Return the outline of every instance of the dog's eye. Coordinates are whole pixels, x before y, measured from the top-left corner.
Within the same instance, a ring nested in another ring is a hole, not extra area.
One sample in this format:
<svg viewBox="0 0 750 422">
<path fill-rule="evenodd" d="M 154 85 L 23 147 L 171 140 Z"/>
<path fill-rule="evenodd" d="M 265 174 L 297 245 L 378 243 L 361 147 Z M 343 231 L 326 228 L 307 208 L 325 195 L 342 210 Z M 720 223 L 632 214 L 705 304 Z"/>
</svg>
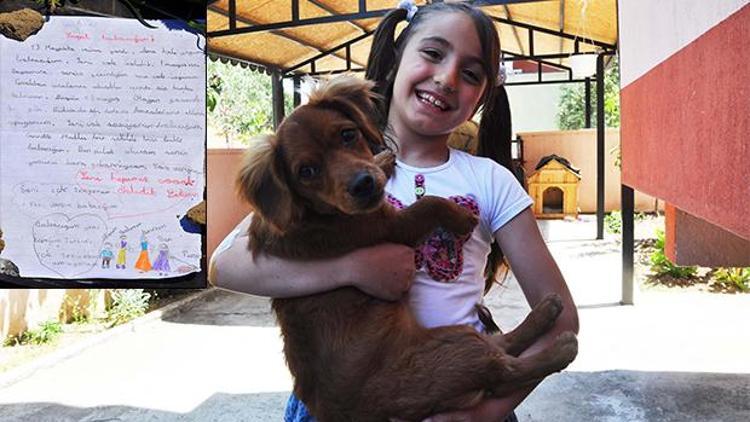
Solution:
<svg viewBox="0 0 750 422">
<path fill-rule="evenodd" d="M 343 129 L 341 132 L 341 137 L 344 144 L 345 145 L 349 145 L 356 141 L 357 139 L 357 130 L 355 129 L 349 128 L 347 129 Z"/>
<path fill-rule="evenodd" d="M 315 166 L 313 166 L 307 165 L 309 166 L 304 166 L 300 167 L 298 171 L 298 175 L 300 179 L 310 179 L 316 176 L 319 172 L 319 168 Z"/>
</svg>

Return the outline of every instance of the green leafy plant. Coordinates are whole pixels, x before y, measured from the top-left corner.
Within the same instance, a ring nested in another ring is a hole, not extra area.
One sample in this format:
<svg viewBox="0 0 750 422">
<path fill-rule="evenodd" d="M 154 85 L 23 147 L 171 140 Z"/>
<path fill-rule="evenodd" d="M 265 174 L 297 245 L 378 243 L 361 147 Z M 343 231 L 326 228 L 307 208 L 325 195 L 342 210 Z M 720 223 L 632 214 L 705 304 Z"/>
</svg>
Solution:
<svg viewBox="0 0 750 422">
<path fill-rule="evenodd" d="M 151 295 L 141 289 L 116 289 L 111 292 L 112 298 L 112 303 L 107 313 L 107 321 L 111 327 L 124 323 L 141 316 L 145 314 L 148 308 Z"/>
<path fill-rule="evenodd" d="M 612 210 L 609 214 L 605 215 L 604 221 L 605 229 L 608 233 L 616 234 L 620 234 L 622 231 L 622 215 L 620 210 Z M 646 214 L 642 212 L 638 212 L 634 214 L 634 221 L 641 221 L 646 218 Z"/>
<path fill-rule="evenodd" d="M 31 344 L 38 345 L 46 344 L 52 342 L 57 335 L 62 332 L 62 325 L 57 321 L 51 320 L 43 323 L 38 327 L 32 330 L 27 330 L 15 336 L 10 336 L 5 342 L 6 347 L 7 346 Z"/>
<path fill-rule="evenodd" d="M 67 317 L 66 322 L 70 322 L 76 324 L 85 324 L 93 321 L 96 313 L 97 299 L 101 293 L 101 291 L 97 289 L 87 289 L 87 298 L 84 299 L 84 296 L 70 296 L 66 297 L 65 301 L 68 306 L 70 314 L 66 316 L 62 314 L 63 319 Z"/>
<path fill-rule="evenodd" d="M 614 210 L 605 216 L 604 221 L 605 228 L 608 233 L 615 234 L 620 234 L 622 231 L 622 216 L 620 210 Z"/>
<path fill-rule="evenodd" d="M 207 68 L 209 85 L 207 89 L 207 97 L 208 122 L 209 126 L 218 129 L 226 138 L 243 142 L 248 142 L 252 137 L 273 132 L 272 93 L 272 80 L 270 75 L 226 62 L 209 60 Z M 291 92 L 285 92 L 285 111 L 287 115 L 292 109 L 293 96 Z"/>
<path fill-rule="evenodd" d="M 559 130 L 570 130 L 581 129 L 585 127 L 585 84 L 578 83 L 576 84 L 567 84 L 561 88 L 561 94 L 558 106 L 557 122 Z M 606 127 L 620 127 L 620 103 L 619 96 L 620 86 L 618 58 L 615 56 L 610 64 L 605 70 L 604 106 Z M 592 79 L 591 90 L 591 118 L 592 126 L 596 126 L 597 112 L 596 81 Z M 614 155 L 620 151 L 618 147 L 617 152 L 611 151 Z"/>
<path fill-rule="evenodd" d="M 665 254 L 665 235 L 663 230 L 657 230 L 656 232 L 657 238 L 654 252 L 650 255 L 651 267 L 651 271 L 655 273 L 657 276 L 668 275 L 674 278 L 691 278 L 696 276 L 697 272 L 697 266 L 677 266 L 670 261 Z"/>
<path fill-rule="evenodd" d="M 727 286 L 731 286 L 735 287 L 741 291 L 744 292 L 750 291 L 750 267 L 745 268 L 720 268 L 715 272 L 714 276 L 717 283 Z"/>
</svg>

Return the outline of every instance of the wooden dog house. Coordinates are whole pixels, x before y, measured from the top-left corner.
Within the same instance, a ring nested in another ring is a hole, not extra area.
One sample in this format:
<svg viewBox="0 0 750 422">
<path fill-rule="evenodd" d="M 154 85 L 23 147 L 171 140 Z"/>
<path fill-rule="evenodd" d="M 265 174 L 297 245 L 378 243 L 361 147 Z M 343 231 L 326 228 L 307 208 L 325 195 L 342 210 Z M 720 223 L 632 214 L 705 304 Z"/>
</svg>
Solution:
<svg viewBox="0 0 750 422">
<path fill-rule="evenodd" d="M 537 218 L 563 218 L 567 216 L 577 217 L 578 213 L 577 200 L 579 183 L 581 178 L 579 170 L 573 167 L 566 159 L 553 154 L 543 157 L 537 165 L 534 172 L 528 179 L 528 191 L 534 202 L 533 211 Z"/>
</svg>

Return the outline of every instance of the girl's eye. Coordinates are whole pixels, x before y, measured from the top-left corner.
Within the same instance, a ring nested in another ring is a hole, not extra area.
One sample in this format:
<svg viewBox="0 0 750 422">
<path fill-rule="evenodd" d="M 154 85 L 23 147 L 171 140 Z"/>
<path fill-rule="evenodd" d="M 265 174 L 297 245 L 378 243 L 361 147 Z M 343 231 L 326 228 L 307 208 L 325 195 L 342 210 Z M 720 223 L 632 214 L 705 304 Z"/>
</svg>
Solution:
<svg viewBox="0 0 750 422">
<path fill-rule="evenodd" d="M 481 74 L 475 71 L 470 69 L 466 69 L 463 73 L 465 78 L 468 82 L 473 84 L 477 84 L 481 83 Z"/>
<path fill-rule="evenodd" d="M 425 49 L 421 52 L 429 59 L 435 61 L 442 59 L 442 55 L 440 51 L 432 49 Z"/>
<path fill-rule="evenodd" d="M 349 128 L 341 130 L 340 134 L 344 145 L 348 146 L 355 142 L 357 139 L 357 130 L 352 128 Z"/>
<path fill-rule="evenodd" d="M 298 171 L 298 175 L 300 179 L 307 180 L 311 179 L 319 174 L 320 169 L 316 166 L 312 165 L 306 165 L 301 167 L 300 167 Z"/>
</svg>

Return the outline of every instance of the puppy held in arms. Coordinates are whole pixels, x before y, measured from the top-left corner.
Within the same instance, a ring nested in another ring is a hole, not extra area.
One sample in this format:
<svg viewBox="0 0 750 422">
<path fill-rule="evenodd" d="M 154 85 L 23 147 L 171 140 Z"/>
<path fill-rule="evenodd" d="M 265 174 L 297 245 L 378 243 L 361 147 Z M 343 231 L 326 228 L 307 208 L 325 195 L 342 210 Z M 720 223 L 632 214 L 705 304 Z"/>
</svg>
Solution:
<svg viewBox="0 0 750 422">
<path fill-rule="evenodd" d="M 553 325 L 563 306 L 555 294 L 544 299 L 515 330 L 506 334 L 484 335 L 467 326 L 452 326 L 428 329 L 419 325 L 405 301 L 389 302 L 373 298 L 350 286 L 323 293 L 290 299 L 274 299 L 272 304 L 284 337 L 286 361 L 294 378 L 294 392 L 319 421 L 357 421 L 420 420 L 432 414 L 471 407 L 487 396 L 501 396 L 565 368 L 577 354 L 576 336 L 571 332 L 562 333 L 550 348 L 523 358 L 517 356 Z M 250 229 L 250 246 L 253 254 L 268 254 L 292 260 L 320 259 L 338 256 L 359 248 L 389 241 L 415 247 L 439 226 L 459 237 L 470 235 L 478 220 L 471 212 L 445 198 L 426 196 L 403 210 L 395 210 L 384 198 L 384 185 L 393 169 L 394 157 L 388 150 L 374 157 L 370 150 L 379 150 L 385 142 L 374 121 L 375 111 L 370 83 L 347 76 L 332 80 L 311 95 L 309 103 L 297 108 L 280 126 L 276 134 L 258 140 L 250 147 L 238 181 L 240 190 L 256 210 Z"/>
</svg>

